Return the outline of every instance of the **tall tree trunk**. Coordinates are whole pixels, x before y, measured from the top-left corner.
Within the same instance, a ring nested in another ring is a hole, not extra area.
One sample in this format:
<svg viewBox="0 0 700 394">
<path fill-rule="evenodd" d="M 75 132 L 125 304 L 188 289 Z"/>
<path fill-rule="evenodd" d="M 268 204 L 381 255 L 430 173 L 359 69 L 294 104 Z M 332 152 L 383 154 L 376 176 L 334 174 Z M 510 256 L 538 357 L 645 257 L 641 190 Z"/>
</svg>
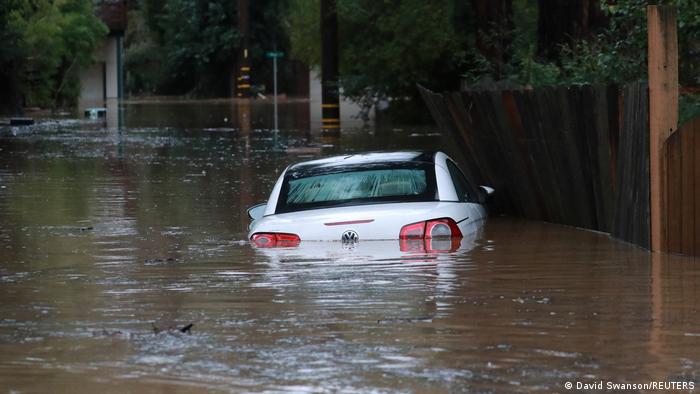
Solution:
<svg viewBox="0 0 700 394">
<path fill-rule="evenodd" d="M 509 60 L 509 47 L 512 41 L 512 33 L 514 28 L 513 19 L 513 15 L 512 0 L 471 0 L 476 19 L 476 47 L 486 58 L 493 66 L 496 73 L 495 78 L 500 79 L 503 75 L 505 65 Z"/>
<path fill-rule="evenodd" d="M 597 28 L 605 25 L 607 19 L 600 9 L 598 0 L 538 0 L 538 45 L 537 52 L 539 57 L 551 61 L 557 61 L 561 45 L 570 45 L 579 40 L 589 38 Z"/>
<path fill-rule="evenodd" d="M 0 71 L 0 93 L 0 114 L 5 115 L 10 115 L 19 116 L 23 115 L 23 108 L 21 86 L 16 65 L 14 62 L 10 62 L 3 65 L 3 70 Z"/>
</svg>

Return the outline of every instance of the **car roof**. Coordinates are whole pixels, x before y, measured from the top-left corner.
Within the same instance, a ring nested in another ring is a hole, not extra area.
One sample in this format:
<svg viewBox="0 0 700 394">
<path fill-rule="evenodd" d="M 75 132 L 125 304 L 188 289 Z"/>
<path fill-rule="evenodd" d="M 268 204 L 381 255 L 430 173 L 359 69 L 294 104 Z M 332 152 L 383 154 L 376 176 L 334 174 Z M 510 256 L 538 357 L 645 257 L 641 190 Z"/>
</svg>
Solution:
<svg viewBox="0 0 700 394">
<path fill-rule="evenodd" d="M 298 163 L 289 167 L 287 171 L 307 171 L 322 170 L 347 166 L 357 166 L 377 164 L 392 163 L 420 162 L 429 163 L 434 163 L 435 152 L 423 151 L 386 151 L 384 152 L 370 152 L 336 156 Z"/>
</svg>

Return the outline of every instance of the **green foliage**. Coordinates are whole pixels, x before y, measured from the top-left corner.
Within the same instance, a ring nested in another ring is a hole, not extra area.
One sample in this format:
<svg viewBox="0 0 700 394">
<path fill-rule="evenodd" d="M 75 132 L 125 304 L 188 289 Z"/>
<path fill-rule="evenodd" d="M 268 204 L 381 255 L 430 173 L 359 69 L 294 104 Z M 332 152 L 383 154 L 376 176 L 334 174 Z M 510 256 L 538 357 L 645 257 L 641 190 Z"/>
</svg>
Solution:
<svg viewBox="0 0 700 394">
<path fill-rule="evenodd" d="M 562 83 L 571 84 L 577 84 L 613 82 L 622 83 L 646 79 L 646 42 L 647 38 L 646 19 L 646 0 L 626 0 L 612 4 L 602 3 L 601 7 L 609 21 L 609 26 L 590 40 L 583 40 L 569 47 L 562 47 L 561 55 Z"/>
<path fill-rule="evenodd" d="M 141 0 L 131 13 L 125 46 L 125 67 L 127 74 L 127 90 L 132 94 L 150 93 L 173 94 L 185 94 L 197 96 L 222 96 L 227 95 L 242 37 L 237 29 L 237 0 L 214 0 L 205 2 L 193 0 Z M 286 1 L 258 0 L 250 2 L 250 44 L 249 53 L 253 62 L 252 69 L 253 83 L 262 83 L 271 73 L 264 51 L 275 49 L 285 51 L 288 47 L 288 41 L 284 30 L 283 19 L 286 12 Z"/>
<path fill-rule="evenodd" d="M 234 10 L 231 1 L 195 2 L 188 0 L 168 0 L 163 8 L 165 12 L 161 18 L 161 26 L 167 39 L 164 43 L 164 48 L 166 56 L 165 60 L 172 77 L 179 81 L 196 85 L 199 82 L 190 77 L 196 75 L 204 77 L 208 76 L 207 69 L 221 65 L 232 65 L 239 37 L 234 27 L 233 12 L 227 10 Z M 225 69 L 217 70 L 225 73 Z"/>
<path fill-rule="evenodd" d="M 287 24 L 289 37 L 291 42 L 291 53 L 292 57 L 303 61 L 312 67 L 319 68 L 321 63 L 320 28 L 320 0 L 294 1 L 289 9 L 288 20 Z"/>
<path fill-rule="evenodd" d="M 400 98 L 416 95 L 415 83 L 421 83 L 436 88 L 451 88 L 456 86 L 460 68 L 465 58 L 462 41 L 456 33 L 451 19 L 452 7 L 450 2 L 427 2 L 419 0 L 389 1 L 349 0 L 338 0 L 340 82 L 345 95 L 365 105 L 377 99 L 389 97 Z M 290 35 L 293 55 L 308 64 L 318 67 L 320 62 L 320 6 L 318 0 L 292 3 L 289 15 Z"/>
<path fill-rule="evenodd" d="M 493 64 L 473 47 L 468 53 L 468 67 L 462 77 L 469 86 L 478 86 L 484 84 L 491 84 L 505 77 L 505 85 L 516 85 L 533 86 L 554 85 L 560 82 L 563 74 L 560 66 L 546 62 L 541 62 L 537 57 L 537 32 L 538 2 L 534 0 L 514 0 L 512 4 L 513 8 L 513 21 L 514 27 L 509 37 L 505 37 L 511 44 L 505 49 L 509 56 L 509 61 L 504 65 L 503 70 L 499 70 L 497 65 Z M 498 27 L 494 26 L 492 36 L 499 36 Z"/>
<path fill-rule="evenodd" d="M 13 36 L 16 40 L 0 53 L 3 63 L 21 59 L 13 72 L 17 74 L 27 105 L 46 107 L 69 106 L 75 104 L 79 91 L 78 73 L 81 68 L 86 67 L 93 61 L 92 54 L 99 41 L 107 32 L 107 28 L 94 14 L 94 6 L 90 0 L 63 0 L 59 1 L 39 0 L 30 1 L 25 0 L 6 3 L 5 24 L 0 27 L 2 34 Z"/>
<path fill-rule="evenodd" d="M 7 0 L 0 3 L 0 40 L 3 44 L 0 47 L 0 70 L 7 70 L 8 65 L 15 62 L 22 54 L 22 48 L 21 44 L 22 32 L 17 22 L 17 11 L 20 7 L 22 2 L 19 0 Z"/>
<path fill-rule="evenodd" d="M 558 63 L 538 63 L 534 53 L 534 43 L 536 39 L 534 33 L 522 34 L 522 27 L 516 27 L 516 37 L 526 38 L 531 48 L 526 54 L 516 48 L 528 48 L 528 43 L 514 41 L 514 57 L 511 66 L 511 80 L 524 84 L 533 85 L 582 84 L 614 82 L 622 84 L 647 79 L 647 32 L 646 5 L 653 2 L 645 0 L 620 0 L 613 2 L 600 1 L 601 7 L 608 20 L 608 26 L 588 40 L 582 40 L 561 48 Z M 678 24 L 680 81 L 682 85 L 698 85 L 700 81 L 700 65 L 696 56 L 700 51 L 700 2 L 693 0 L 672 0 L 664 2 L 678 6 Z M 515 4 L 526 2 L 528 0 L 516 0 Z M 516 16 L 523 13 L 516 10 Z"/>
<path fill-rule="evenodd" d="M 21 42 L 22 32 L 15 21 L 16 17 L 15 14 L 20 5 L 20 0 L 7 0 L 0 3 L 0 41 L 3 45 L 0 45 L 0 93 L 0 113 L 16 114 L 21 113 L 21 99 L 20 84 L 18 72 L 23 54 L 23 48 Z"/>
<path fill-rule="evenodd" d="M 124 42 L 124 67 L 126 75 L 126 91 L 137 94 L 154 93 L 163 83 L 167 74 L 163 69 L 162 60 L 165 54 L 162 46 L 158 44 L 158 31 L 154 31 L 146 25 L 146 19 L 143 12 L 130 11 L 128 15 L 128 26 Z"/>
<path fill-rule="evenodd" d="M 680 96 L 679 101 L 679 120 L 678 124 L 681 125 L 690 120 L 700 115 L 700 94 L 684 94 Z"/>
<path fill-rule="evenodd" d="M 678 7 L 678 22 L 679 30 L 678 34 L 679 42 L 679 77 L 681 85 L 690 86 L 700 86 L 700 2 L 693 0 L 675 0 Z"/>
</svg>

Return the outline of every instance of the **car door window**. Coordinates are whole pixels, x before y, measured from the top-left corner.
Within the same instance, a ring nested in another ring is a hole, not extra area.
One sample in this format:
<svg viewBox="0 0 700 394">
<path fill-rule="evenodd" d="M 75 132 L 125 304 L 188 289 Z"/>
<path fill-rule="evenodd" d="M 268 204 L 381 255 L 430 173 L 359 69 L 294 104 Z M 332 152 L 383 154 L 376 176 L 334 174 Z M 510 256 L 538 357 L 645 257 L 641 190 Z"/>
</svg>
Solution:
<svg viewBox="0 0 700 394">
<path fill-rule="evenodd" d="M 458 167 L 452 161 L 448 160 L 447 162 L 447 166 L 459 200 L 461 202 L 470 202 L 469 190 L 470 190 L 469 184 L 466 178 Z"/>
</svg>

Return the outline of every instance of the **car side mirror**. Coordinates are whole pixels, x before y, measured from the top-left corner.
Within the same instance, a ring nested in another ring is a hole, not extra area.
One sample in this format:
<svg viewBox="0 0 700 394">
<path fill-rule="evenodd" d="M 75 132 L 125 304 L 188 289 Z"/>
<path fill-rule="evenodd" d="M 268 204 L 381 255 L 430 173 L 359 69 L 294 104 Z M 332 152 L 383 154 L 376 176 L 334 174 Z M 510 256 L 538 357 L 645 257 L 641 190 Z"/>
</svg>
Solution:
<svg viewBox="0 0 700 394">
<path fill-rule="evenodd" d="M 490 187 L 481 185 L 478 189 L 478 202 L 481 204 L 485 204 L 491 201 L 493 195 L 495 191 L 496 190 Z"/>
<path fill-rule="evenodd" d="M 256 220 L 262 218 L 266 209 L 267 203 L 268 202 L 265 202 L 254 205 L 247 210 L 248 215 L 251 220 Z"/>
</svg>

